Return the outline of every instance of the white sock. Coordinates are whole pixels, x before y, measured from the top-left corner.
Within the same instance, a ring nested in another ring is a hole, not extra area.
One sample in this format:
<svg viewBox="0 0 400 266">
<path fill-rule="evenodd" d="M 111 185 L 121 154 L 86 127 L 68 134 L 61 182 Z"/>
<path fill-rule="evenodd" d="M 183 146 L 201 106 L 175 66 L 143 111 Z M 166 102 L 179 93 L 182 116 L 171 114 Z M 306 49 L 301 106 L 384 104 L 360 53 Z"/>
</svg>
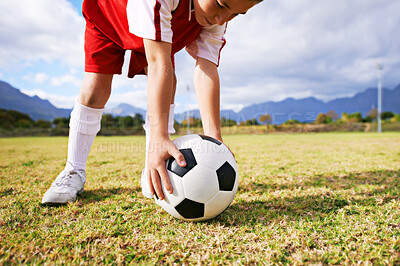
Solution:
<svg viewBox="0 0 400 266">
<path fill-rule="evenodd" d="M 76 169 L 86 170 L 86 162 L 92 145 L 97 133 L 99 132 L 101 125 L 101 120 L 104 109 L 96 109 L 84 106 L 76 101 L 73 111 L 71 113 L 70 126 L 68 146 L 68 156 L 67 161 Z"/>
<path fill-rule="evenodd" d="M 175 131 L 174 126 L 174 116 L 175 104 L 171 104 L 170 107 L 169 115 L 168 132 L 169 134 L 173 134 L 177 132 Z"/>
</svg>

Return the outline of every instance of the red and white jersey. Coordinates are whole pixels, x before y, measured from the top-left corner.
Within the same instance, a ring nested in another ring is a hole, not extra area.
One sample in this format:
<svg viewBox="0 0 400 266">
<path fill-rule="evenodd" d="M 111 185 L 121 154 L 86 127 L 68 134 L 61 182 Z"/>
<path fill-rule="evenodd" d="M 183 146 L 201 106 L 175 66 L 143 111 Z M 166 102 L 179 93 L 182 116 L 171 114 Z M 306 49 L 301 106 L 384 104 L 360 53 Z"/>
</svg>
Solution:
<svg viewBox="0 0 400 266">
<path fill-rule="evenodd" d="M 127 16 L 130 32 L 137 36 L 143 38 L 172 43 L 174 34 L 172 24 L 174 14 L 178 8 L 181 1 L 187 1 L 189 5 L 187 7 L 187 20 L 180 20 L 179 23 L 185 24 L 190 22 L 194 13 L 191 0 L 128 0 L 127 5 Z M 224 36 L 226 25 L 213 25 L 204 27 L 203 26 L 196 40 L 189 44 L 186 44 L 186 49 L 190 55 L 196 59 L 198 57 L 206 59 L 218 65 L 219 61 L 220 52 L 225 43 Z"/>
<path fill-rule="evenodd" d="M 167 42 L 172 44 L 172 60 L 175 53 L 186 47 L 189 54 L 196 59 L 200 57 L 219 65 L 220 52 L 225 43 L 224 36 L 226 25 L 215 25 L 204 27 L 197 23 L 191 3 L 191 0 L 84 0 L 82 10 L 84 16 L 89 23 L 95 27 L 114 43 L 125 50 L 132 50 L 130 64 L 130 68 L 128 76 L 132 77 L 136 74 L 144 74 L 143 70 L 147 63 L 144 50 L 143 38 Z"/>
</svg>

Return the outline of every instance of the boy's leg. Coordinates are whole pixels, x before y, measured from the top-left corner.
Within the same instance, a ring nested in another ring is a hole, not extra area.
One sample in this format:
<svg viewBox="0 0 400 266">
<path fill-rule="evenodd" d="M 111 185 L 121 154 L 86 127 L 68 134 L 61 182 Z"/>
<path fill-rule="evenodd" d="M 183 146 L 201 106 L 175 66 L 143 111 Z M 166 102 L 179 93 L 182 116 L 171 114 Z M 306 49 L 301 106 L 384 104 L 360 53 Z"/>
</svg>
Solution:
<svg viewBox="0 0 400 266">
<path fill-rule="evenodd" d="M 145 124 L 143 125 L 146 135 L 146 141 L 145 162 L 145 167 L 142 171 L 141 180 L 142 193 L 145 197 L 150 198 L 152 198 L 147 178 L 147 161 L 149 145 L 150 135 L 150 127 L 148 115 L 146 112 Z M 169 134 L 173 134 L 175 133 L 174 124 L 174 112 L 175 106 L 174 101 L 176 89 L 177 80 L 175 74 L 174 76 L 173 91 L 171 101 L 169 113 L 168 132 Z"/>
<path fill-rule="evenodd" d="M 96 135 L 100 129 L 102 115 L 104 106 L 110 96 L 111 90 L 111 84 L 113 75 L 107 74 L 85 73 L 84 81 L 77 101 L 71 114 L 68 147 L 68 153 L 67 164 L 65 168 L 56 179 L 50 188 L 45 194 L 42 200 L 42 204 L 61 204 L 77 200 L 76 199 L 77 194 L 82 193 L 86 179 L 86 162 L 92 145 Z"/>
<path fill-rule="evenodd" d="M 74 109 L 71 114 L 69 139 L 68 146 L 68 156 L 67 160 L 75 169 L 86 170 L 86 163 L 91 147 L 96 136 L 100 129 L 101 123 L 101 119 L 105 104 L 107 102 L 111 92 L 111 84 L 113 76 L 109 74 L 85 73 L 83 85 L 76 103 Z"/>
</svg>

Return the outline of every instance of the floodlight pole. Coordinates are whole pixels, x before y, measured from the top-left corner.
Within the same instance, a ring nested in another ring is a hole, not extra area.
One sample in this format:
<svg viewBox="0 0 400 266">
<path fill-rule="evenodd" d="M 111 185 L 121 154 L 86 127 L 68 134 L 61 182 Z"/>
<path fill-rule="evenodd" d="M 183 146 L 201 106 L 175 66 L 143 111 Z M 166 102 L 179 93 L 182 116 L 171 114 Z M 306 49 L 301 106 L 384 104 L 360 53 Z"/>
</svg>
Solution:
<svg viewBox="0 0 400 266">
<path fill-rule="evenodd" d="M 382 72 L 383 66 L 378 62 L 377 61 L 376 66 L 378 70 L 378 133 L 381 133 L 382 131 L 381 121 L 382 107 Z"/>
</svg>

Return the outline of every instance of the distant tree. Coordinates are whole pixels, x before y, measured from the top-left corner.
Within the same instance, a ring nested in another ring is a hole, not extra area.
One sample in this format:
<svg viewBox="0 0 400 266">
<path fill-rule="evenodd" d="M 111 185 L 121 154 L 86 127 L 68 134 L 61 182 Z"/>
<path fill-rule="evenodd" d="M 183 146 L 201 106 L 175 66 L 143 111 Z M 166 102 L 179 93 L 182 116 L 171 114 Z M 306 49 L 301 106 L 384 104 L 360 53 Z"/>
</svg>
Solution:
<svg viewBox="0 0 400 266">
<path fill-rule="evenodd" d="M 395 115 L 391 118 L 391 122 L 400 122 L 400 114 L 393 114 Z"/>
<path fill-rule="evenodd" d="M 338 115 L 334 110 L 331 110 L 327 112 L 326 115 L 331 118 L 332 121 L 336 121 L 339 117 L 339 113 Z"/>
<path fill-rule="evenodd" d="M 271 116 L 267 113 L 265 114 L 260 116 L 259 121 L 264 124 L 264 123 L 268 125 L 269 124 L 273 121 L 272 120 Z"/>
<path fill-rule="evenodd" d="M 331 122 L 331 118 L 326 115 L 327 114 L 319 113 L 315 121 L 316 124 L 326 124 L 330 122 Z"/>
<path fill-rule="evenodd" d="M 15 119 L 9 115 L 5 109 L 0 109 L 0 128 L 8 129 L 12 129 L 14 126 Z"/>
<path fill-rule="evenodd" d="M 362 116 L 360 112 L 352 113 L 354 114 L 349 114 L 345 112 L 342 113 L 342 118 L 341 118 L 343 122 L 361 122 L 363 121 Z"/>
<path fill-rule="evenodd" d="M 33 121 L 28 119 L 20 119 L 18 120 L 14 123 L 14 126 L 17 128 L 32 128 L 33 125 Z"/>
<path fill-rule="evenodd" d="M 362 121 L 362 122 L 366 122 L 369 123 L 373 122 L 373 120 L 370 116 L 366 116 Z"/>
<path fill-rule="evenodd" d="M 183 125 L 176 120 L 174 120 L 174 128 L 176 129 L 182 126 Z"/>
<path fill-rule="evenodd" d="M 134 124 L 135 124 L 139 126 L 143 125 L 145 122 L 142 115 L 138 113 L 136 113 L 134 117 L 133 116 Z"/>
<path fill-rule="evenodd" d="M 221 117 L 220 123 L 222 127 L 231 127 L 237 125 L 237 122 L 235 120 L 224 118 L 226 117 Z"/>
<path fill-rule="evenodd" d="M 246 120 L 245 123 L 246 126 L 257 125 L 259 125 L 258 121 L 254 118 L 250 120 Z"/>
<path fill-rule="evenodd" d="M 366 115 L 367 115 L 365 119 L 363 120 L 366 122 L 370 122 L 375 121 L 378 115 L 378 110 L 376 108 L 373 108 L 369 111 L 368 111 Z"/>
<path fill-rule="evenodd" d="M 45 120 L 40 119 L 36 121 L 33 124 L 33 126 L 36 128 L 51 128 L 52 124 L 50 121 L 47 121 Z"/>
<path fill-rule="evenodd" d="M 116 122 L 116 127 L 119 128 L 128 128 L 133 127 L 135 123 L 133 117 L 129 116 L 125 116 L 121 117 L 119 116 L 115 118 Z"/>
<path fill-rule="evenodd" d="M 201 119 L 193 117 L 189 117 L 189 126 L 192 127 L 202 127 L 202 123 Z M 181 124 L 186 127 L 188 123 L 188 119 L 184 119 Z"/>
<path fill-rule="evenodd" d="M 69 126 L 69 118 L 62 117 L 58 117 L 58 118 L 53 119 L 52 124 L 56 126 L 58 128 L 68 128 Z"/>
<path fill-rule="evenodd" d="M 29 115 L 13 110 L 8 110 L 7 112 L 9 116 L 13 117 L 15 120 L 16 121 L 20 120 L 21 119 L 32 121 L 33 121 L 30 117 Z"/>
<path fill-rule="evenodd" d="M 390 120 L 393 116 L 394 118 L 394 113 L 390 111 L 384 111 L 386 112 L 382 112 L 381 115 L 381 119 L 384 120 Z"/>
<path fill-rule="evenodd" d="M 288 125 L 301 124 L 301 122 L 295 119 L 291 119 L 286 121 L 282 124 Z"/>
<path fill-rule="evenodd" d="M 118 116 L 113 119 L 115 122 L 115 127 L 119 129 L 132 129 L 132 128 L 136 129 L 140 127 L 145 123 L 141 114 L 135 114 L 135 116 Z"/>
<path fill-rule="evenodd" d="M 202 120 L 200 118 L 196 118 L 195 121 L 195 126 L 198 127 L 202 127 Z"/>
<path fill-rule="evenodd" d="M 117 122 L 115 118 L 110 114 L 104 114 L 103 113 L 101 122 L 102 124 L 102 128 L 109 128 L 107 129 L 114 128 L 116 126 L 116 122 Z"/>
<path fill-rule="evenodd" d="M 10 110 L 0 109 L 0 127 L 3 128 L 7 129 L 18 128 L 30 128 L 32 127 L 34 122 L 30 117 L 29 115 L 13 110 Z"/>
</svg>

